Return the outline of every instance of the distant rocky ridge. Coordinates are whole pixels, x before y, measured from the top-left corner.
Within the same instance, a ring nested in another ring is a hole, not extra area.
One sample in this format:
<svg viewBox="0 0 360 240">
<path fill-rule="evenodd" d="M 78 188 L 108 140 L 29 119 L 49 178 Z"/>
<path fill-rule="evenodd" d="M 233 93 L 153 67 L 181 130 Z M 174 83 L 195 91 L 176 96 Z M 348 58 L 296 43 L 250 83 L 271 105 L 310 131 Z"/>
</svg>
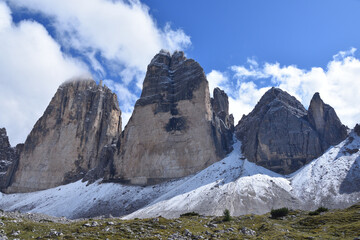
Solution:
<svg viewBox="0 0 360 240">
<path fill-rule="evenodd" d="M 98 85 L 92 80 L 84 80 L 80 81 L 72 81 L 66 82 L 60 86 L 43 115 L 37 122 L 25 142 L 24 147 L 20 155 L 19 163 L 12 183 L 6 192 L 27 192 L 50 188 L 78 180 L 84 177 L 87 172 L 97 166 L 100 153 L 105 145 L 114 142 L 121 132 L 121 113 L 116 95 L 109 89 L 105 86 Z"/>
<path fill-rule="evenodd" d="M 0 128 L 0 191 L 4 191 L 10 184 L 12 179 L 12 177 L 17 166 L 19 158 L 19 150 L 21 147 L 21 145 L 19 145 L 15 148 L 11 147 L 9 141 L 6 130 L 5 128 Z"/>
<path fill-rule="evenodd" d="M 242 118 L 234 128 L 234 118 L 229 112 L 229 98 L 223 90 L 215 88 L 211 99 L 205 74 L 199 63 L 185 57 L 183 52 L 170 53 L 162 50 L 152 60 L 148 67 L 140 99 L 136 103 L 133 113 L 125 129 L 121 131 L 121 114 L 116 96 L 107 86 L 98 85 L 92 80 L 69 81 L 61 85 L 43 115 L 35 125 L 22 148 L 14 149 L 15 159 L 2 176 L 6 179 L 1 188 L 8 192 L 27 192 L 50 188 L 82 179 L 91 182 L 102 178 L 104 182 L 119 182 L 125 184 L 146 186 L 192 175 L 224 158 L 232 149 L 234 131 L 237 138 L 241 140 L 244 157 L 261 166 L 281 174 L 292 173 L 320 155 L 330 146 L 340 142 L 347 137 L 347 128 L 342 125 L 333 108 L 323 102 L 317 92 L 313 97 L 308 112 L 296 98 L 277 88 L 270 89 L 260 100 L 252 112 Z M 13 149 L 5 144 L 5 149 Z"/>
<path fill-rule="evenodd" d="M 162 51 L 153 58 L 149 65 L 143 85 L 143 89 L 140 99 L 136 102 L 134 111 L 121 137 L 119 147 L 112 159 L 113 166 L 105 177 L 108 180 L 131 184 L 144 185 L 154 184 L 171 179 L 183 177 L 197 172 L 203 169 L 222 158 L 231 151 L 233 124 L 232 116 L 228 114 L 228 100 L 226 94 L 218 89 L 214 90 L 214 98 L 211 102 L 208 84 L 203 70 L 199 64 L 191 59 L 186 59 L 183 52 L 174 52 L 171 56 L 167 51 Z"/>
<path fill-rule="evenodd" d="M 247 159 L 261 166 L 281 174 L 288 174 L 297 170 L 312 160 L 320 156 L 332 145 L 336 145 L 346 138 L 347 134 L 347 128 L 342 125 L 333 108 L 323 102 L 317 92 L 311 100 L 308 112 L 296 98 L 277 88 L 272 88 L 264 94 L 252 112 L 242 118 L 236 127 L 235 133 L 238 139 L 242 140 L 242 151 Z"/>
</svg>

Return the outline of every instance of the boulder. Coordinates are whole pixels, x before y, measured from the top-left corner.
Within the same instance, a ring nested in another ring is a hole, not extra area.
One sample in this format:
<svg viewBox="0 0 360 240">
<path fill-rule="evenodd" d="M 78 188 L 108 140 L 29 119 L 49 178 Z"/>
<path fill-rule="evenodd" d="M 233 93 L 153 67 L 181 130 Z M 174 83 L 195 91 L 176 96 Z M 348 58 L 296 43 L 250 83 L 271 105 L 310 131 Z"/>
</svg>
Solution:
<svg viewBox="0 0 360 240">
<path fill-rule="evenodd" d="M 25 192 L 41 190 L 76 181 L 82 178 L 90 170 L 97 167 L 99 163 L 99 155 L 104 146 L 114 141 L 121 134 L 121 113 L 116 95 L 109 90 L 106 86 L 98 85 L 92 80 L 75 80 L 64 83 L 60 86 L 43 115 L 36 123 L 26 140 L 20 156 L 18 167 L 11 185 L 6 191 L 9 192 Z"/>
</svg>

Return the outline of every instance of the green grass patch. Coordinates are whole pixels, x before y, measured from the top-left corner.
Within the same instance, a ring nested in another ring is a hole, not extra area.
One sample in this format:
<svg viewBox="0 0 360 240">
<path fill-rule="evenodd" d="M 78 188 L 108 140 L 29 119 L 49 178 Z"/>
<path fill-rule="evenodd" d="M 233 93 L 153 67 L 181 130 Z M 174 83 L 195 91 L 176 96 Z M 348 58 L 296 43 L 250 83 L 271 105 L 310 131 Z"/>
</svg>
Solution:
<svg viewBox="0 0 360 240">
<path fill-rule="evenodd" d="M 37 222 L 33 222 L 26 219 L 12 219 L 5 217 L 0 218 L 4 225 L 0 226 L 0 230 L 4 231 L 9 239 L 17 238 L 22 239 L 106 239 L 167 239 L 172 236 L 172 238 L 190 238 L 195 239 L 201 236 L 205 239 L 353 239 L 360 236 L 360 203 L 344 210 L 334 210 L 328 211 L 318 210 L 323 214 L 309 216 L 309 212 L 303 211 L 288 211 L 285 218 L 279 220 L 276 218 L 269 218 L 269 214 L 259 215 L 246 215 L 237 217 L 231 216 L 231 221 L 223 221 L 225 216 L 212 217 L 201 216 L 191 213 L 176 219 L 167 219 L 162 217 L 147 219 L 121 220 L 116 218 L 110 219 L 89 219 L 82 221 L 76 221 L 65 224 L 48 221 Z M 14 231 L 21 231 L 17 237 L 12 235 Z M 184 236 L 187 231 L 191 232 L 191 236 Z M 55 233 L 62 234 L 57 236 Z M 173 236 L 178 233 L 177 237 Z"/>
</svg>

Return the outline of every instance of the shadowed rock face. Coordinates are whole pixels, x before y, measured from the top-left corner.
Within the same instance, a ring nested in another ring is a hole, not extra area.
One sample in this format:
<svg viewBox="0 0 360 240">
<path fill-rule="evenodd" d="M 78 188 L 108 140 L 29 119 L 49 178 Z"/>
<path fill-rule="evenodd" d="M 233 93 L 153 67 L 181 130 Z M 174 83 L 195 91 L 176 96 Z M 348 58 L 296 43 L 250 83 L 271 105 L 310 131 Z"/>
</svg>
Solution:
<svg viewBox="0 0 360 240">
<path fill-rule="evenodd" d="M 87 172 L 98 165 L 100 151 L 107 144 L 111 143 L 121 132 L 121 114 L 116 95 L 109 90 L 106 86 L 96 85 L 95 81 L 91 80 L 75 81 L 67 82 L 60 86 L 43 115 L 37 122 L 27 138 L 20 156 L 19 165 L 12 184 L 7 190 L 7 192 L 25 192 L 46 189 L 78 180 L 84 177 Z"/>
<path fill-rule="evenodd" d="M 360 135 L 360 125 L 359 124 L 355 124 L 357 125 L 354 127 L 354 131 L 359 137 Z"/>
<path fill-rule="evenodd" d="M 0 191 L 2 191 L 9 186 L 10 183 L 15 169 L 18 163 L 19 155 L 19 150 L 16 148 L 11 147 L 9 141 L 5 128 L 0 128 Z"/>
<path fill-rule="evenodd" d="M 346 130 L 344 136 L 344 127 L 338 119 L 334 110 L 329 106 L 323 103 L 316 93 L 309 110 L 311 114 L 308 121 L 308 114 L 306 110 L 298 100 L 280 89 L 276 88 L 272 88 L 262 97 L 252 112 L 242 118 L 236 127 L 236 137 L 242 141 L 242 150 L 244 154 L 249 160 L 276 172 L 283 174 L 288 174 L 293 172 L 300 168 L 307 163 L 321 155 L 330 145 L 338 143 L 346 138 Z"/>
<path fill-rule="evenodd" d="M 215 132 L 217 137 L 215 138 L 221 141 L 216 144 L 217 152 L 221 153 L 224 149 L 227 154 L 232 150 L 232 141 L 234 129 L 234 119 L 232 114 L 229 115 L 229 106 L 228 97 L 226 93 L 222 90 L 216 87 L 213 92 L 213 98 L 211 98 L 211 104 L 213 111 L 213 121 L 215 124 L 217 131 Z"/>
<path fill-rule="evenodd" d="M 183 52 L 176 52 L 172 55 L 164 51 L 156 55 L 148 66 L 141 97 L 136 103 L 134 111 L 121 137 L 121 143 L 113 159 L 113 165 L 108 171 L 106 179 L 132 184 L 146 185 L 160 182 L 189 175 L 201 170 L 225 156 L 231 147 L 231 123 L 225 124 L 222 130 L 218 115 L 213 113 L 209 92 L 208 83 L 202 68 L 198 63 L 191 59 L 186 59 Z M 224 118 L 228 118 L 228 106 L 220 106 L 226 113 Z"/>
<path fill-rule="evenodd" d="M 336 145 L 345 139 L 347 135 L 347 130 L 346 126 L 342 125 L 342 124 L 335 111 L 332 107 L 324 103 L 320 97 L 319 93 L 315 93 L 310 103 L 308 111 L 308 119 L 310 123 L 315 129 L 318 133 L 321 139 L 322 143 L 322 147 L 324 150 L 332 145 Z"/>
</svg>

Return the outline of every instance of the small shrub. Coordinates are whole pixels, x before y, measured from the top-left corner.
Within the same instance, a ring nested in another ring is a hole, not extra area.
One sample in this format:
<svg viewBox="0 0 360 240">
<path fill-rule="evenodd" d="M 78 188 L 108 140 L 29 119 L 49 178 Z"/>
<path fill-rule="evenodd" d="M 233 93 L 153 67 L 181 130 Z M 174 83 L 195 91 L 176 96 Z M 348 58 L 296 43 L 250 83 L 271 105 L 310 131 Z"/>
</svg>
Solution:
<svg viewBox="0 0 360 240">
<path fill-rule="evenodd" d="M 319 207 L 316 211 L 320 213 L 323 212 L 327 212 L 328 210 L 328 208 L 323 207 Z"/>
<path fill-rule="evenodd" d="M 315 211 L 313 211 L 309 212 L 309 214 L 310 216 L 319 215 L 319 212 Z"/>
<path fill-rule="evenodd" d="M 309 212 L 310 217 L 311 216 L 316 215 L 318 215 L 322 212 L 326 212 L 329 210 L 327 208 L 323 207 L 319 207 L 317 210 Z"/>
<path fill-rule="evenodd" d="M 289 212 L 289 209 L 285 207 L 284 208 L 276 209 L 271 210 L 271 218 L 275 218 L 274 219 L 282 217 L 287 216 Z"/>
<path fill-rule="evenodd" d="M 181 214 L 180 217 L 195 216 L 199 216 L 199 214 L 195 212 L 186 212 L 188 213 Z"/>
<path fill-rule="evenodd" d="M 231 219 L 230 211 L 227 209 L 225 209 L 223 213 L 223 221 L 230 221 Z"/>
</svg>

